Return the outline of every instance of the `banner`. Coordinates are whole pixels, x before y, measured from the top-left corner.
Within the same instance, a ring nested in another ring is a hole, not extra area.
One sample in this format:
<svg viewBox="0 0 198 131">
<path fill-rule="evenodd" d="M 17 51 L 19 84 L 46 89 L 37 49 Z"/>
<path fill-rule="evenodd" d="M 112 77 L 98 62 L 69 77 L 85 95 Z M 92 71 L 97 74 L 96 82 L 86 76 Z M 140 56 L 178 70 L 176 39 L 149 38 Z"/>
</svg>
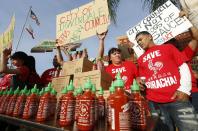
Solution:
<svg viewBox="0 0 198 131">
<path fill-rule="evenodd" d="M 157 9 L 135 26 L 130 29 L 126 32 L 128 37 L 131 42 L 135 43 L 135 47 L 137 44 L 136 40 L 135 42 L 135 37 L 138 32 L 144 31 L 148 31 L 153 37 L 154 42 L 159 45 L 164 43 L 177 35 L 185 31 L 192 26 L 192 25 L 186 17 L 179 17 L 179 10 L 171 1 L 167 1 L 166 3 L 161 6 Z"/>
<path fill-rule="evenodd" d="M 59 44 L 62 45 L 70 43 L 77 42 L 83 39 L 87 38 L 91 36 L 96 35 L 96 32 L 100 33 L 105 31 L 107 30 L 107 26 L 110 24 L 109 13 L 108 9 L 107 0 L 97 0 L 92 2 L 91 2 L 80 7 L 64 13 L 57 15 L 56 22 L 56 37 L 59 41 Z"/>
<path fill-rule="evenodd" d="M 0 51 L 1 53 L 3 49 L 7 48 L 11 48 L 12 46 L 13 39 L 14 35 L 15 19 L 15 16 L 13 15 L 10 23 L 8 27 L 5 32 L 1 35 L 0 36 Z"/>
</svg>

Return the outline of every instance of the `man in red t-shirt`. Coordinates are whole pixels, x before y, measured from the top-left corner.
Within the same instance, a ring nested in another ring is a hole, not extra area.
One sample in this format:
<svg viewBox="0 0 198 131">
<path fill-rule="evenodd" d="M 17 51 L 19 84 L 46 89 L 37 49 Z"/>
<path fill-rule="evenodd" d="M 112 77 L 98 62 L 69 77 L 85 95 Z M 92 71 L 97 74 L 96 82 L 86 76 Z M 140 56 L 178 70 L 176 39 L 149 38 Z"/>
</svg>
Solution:
<svg viewBox="0 0 198 131">
<path fill-rule="evenodd" d="M 129 61 L 123 61 L 121 55 L 121 50 L 117 48 L 111 48 L 108 53 L 109 60 L 109 64 L 105 69 L 107 73 L 111 75 L 114 80 L 116 75 L 119 71 L 120 72 L 121 76 L 125 83 L 125 90 L 129 91 L 130 93 L 130 87 L 133 83 L 133 79 L 137 77 L 137 68 L 135 64 L 133 62 Z M 97 35 L 99 39 L 99 51 L 98 58 L 102 58 L 104 53 L 104 40 L 106 36 L 107 32 L 107 31 Z"/>
<path fill-rule="evenodd" d="M 196 117 L 196 112 L 195 114 L 194 109 L 189 101 L 189 97 L 191 89 L 192 84 L 191 83 L 191 75 L 188 66 L 185 62 L 186 58 L 172 45 L 169 44 L 165 45 L 157 45 L 153 42 L 153 38 L 150 33 L 145 31 L 141 31 L 136 36 L 136 40 L 139 45 L 145 50 L 145 53 L 138 58 L 139 74 L 141 76 L 145 76 L 145 84 L 147 88 L 146 92 L 146 96 L 148 100 L 152 101 L 158 105 L 162 114 L 163 114 L 165 119 L 163 121 L 169 128 L 170 130 L 174 130 L 174 124 L 181 130 L 194 130 L 198 129 L 198 121 Z M 190 114 L 191 118 L 187 118 Z M 190 119 L 190 123 L 186 122 Z M 183 117 L 179 116 L 183 115 Z"/>
<path fill-rule="evenodd" d="M 51 82 L 53 77 L 54 77 L 57 70 L 57 69 L 60 65 L 57 61 L 57 56 L 55 55 L 53 59 L 53 64 L 54 68 L 47 69 L 46 72 L 45 70 L 41 76 L 41 82 L 43 86 L 47 86 L 48 83 Z"/>
</svg>

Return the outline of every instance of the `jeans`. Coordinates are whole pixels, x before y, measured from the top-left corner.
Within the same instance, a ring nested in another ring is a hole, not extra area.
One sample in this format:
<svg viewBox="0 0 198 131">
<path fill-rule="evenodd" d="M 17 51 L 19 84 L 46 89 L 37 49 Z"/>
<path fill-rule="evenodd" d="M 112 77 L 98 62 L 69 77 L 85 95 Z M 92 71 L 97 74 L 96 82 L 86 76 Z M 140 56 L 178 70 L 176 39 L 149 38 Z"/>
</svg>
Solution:
<svg viewBox="0 0 198 131">
<path fill-rule="evenodd" d="M 198 92 L 193 93 L 191 94 L 192 98 L 192 104 L 194 107 L 197 114 L 198 114 Z"/>
<path fill-rule="evenodd" d="M 179 101 L 176 101 L 176 102 L 161 104 L 163 103 L 154 103 L 154 105 L 158 106 L 160 110 L 160 115 L 162 120 L 164 124 L 168 126 L 170 131 L 174 131 L 175 129 L 174 127 L 176 126 L 179 130 L 180 131 L 198 131 L 198 119 L 196 118 L 196 114 L 194 108 L 190 102 L 188 101 L 183 102 Z"/>
</svg>

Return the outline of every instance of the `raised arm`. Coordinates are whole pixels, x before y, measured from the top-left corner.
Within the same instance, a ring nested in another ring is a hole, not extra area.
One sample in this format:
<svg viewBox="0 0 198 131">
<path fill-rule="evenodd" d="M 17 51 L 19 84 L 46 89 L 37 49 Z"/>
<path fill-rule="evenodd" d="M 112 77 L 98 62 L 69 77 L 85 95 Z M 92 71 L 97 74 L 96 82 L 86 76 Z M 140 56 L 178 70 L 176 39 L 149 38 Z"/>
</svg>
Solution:
<svg viewBox="0 0 198 131">
<path fill-rule="evenodd" d="M 104 41 L 107 34 L 108 30 L 100 34 L 97 33 L 97 34 L 99 41 L 98 55 L 97 58 L 100 59 L 98 58 L 103 58 L 104 52 Z"/>
</svg>

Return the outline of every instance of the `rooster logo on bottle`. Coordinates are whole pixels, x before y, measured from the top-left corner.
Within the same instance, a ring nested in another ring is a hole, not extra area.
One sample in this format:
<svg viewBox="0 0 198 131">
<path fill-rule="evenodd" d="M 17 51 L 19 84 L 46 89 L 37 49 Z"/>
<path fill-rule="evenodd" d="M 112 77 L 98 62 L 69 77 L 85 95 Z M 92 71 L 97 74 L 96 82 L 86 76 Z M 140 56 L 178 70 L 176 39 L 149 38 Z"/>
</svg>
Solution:
<svg viewBox="0 0 198 131">
<path fill-rule="evenodd" d="M 154 75 L 156 75 L 158 71 L 160 71 L 163 66 L 163 63 L 159 61 L 158 61 L 154 63 L 153 64 L 152 60 L 149 60 L 148 64 L 148 68 L 154 72 L 153 76 Z"/>
</svg>

